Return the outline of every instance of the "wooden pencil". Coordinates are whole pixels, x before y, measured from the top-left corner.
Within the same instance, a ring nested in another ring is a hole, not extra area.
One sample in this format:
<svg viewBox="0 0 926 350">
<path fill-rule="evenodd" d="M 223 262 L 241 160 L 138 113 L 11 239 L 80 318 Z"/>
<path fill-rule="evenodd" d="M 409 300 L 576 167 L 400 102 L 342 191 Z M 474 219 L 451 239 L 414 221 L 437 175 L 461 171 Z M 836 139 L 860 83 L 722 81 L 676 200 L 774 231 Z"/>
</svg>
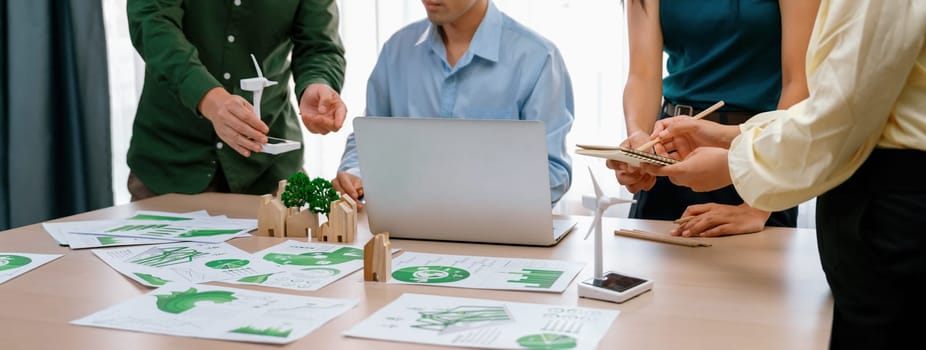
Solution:
<svg viewBox="0 0 926 350">
<path fill-rule="evenodd" d="M 707 247 L 711 246 L 711 244 L 699 239 L 693 238 L 676 236 L 633 229 L 633 230 L 620 229 L 615 231 L 615 235 L 648 240 L 691 247 L 697 247 L 702 246 Z"/>
</svg>

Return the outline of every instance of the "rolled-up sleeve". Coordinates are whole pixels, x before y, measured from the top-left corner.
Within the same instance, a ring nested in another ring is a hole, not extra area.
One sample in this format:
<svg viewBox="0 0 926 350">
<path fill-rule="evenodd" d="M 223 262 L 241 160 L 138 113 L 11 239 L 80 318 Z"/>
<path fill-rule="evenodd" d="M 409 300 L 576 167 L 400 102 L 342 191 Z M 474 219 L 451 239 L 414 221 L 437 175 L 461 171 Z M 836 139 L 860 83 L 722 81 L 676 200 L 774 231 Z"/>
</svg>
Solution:
<svg viewBox="0 0 926 350">
<path fill-rule="evenodd" d="M 731 145 L 728 162 L 732 179 L 737 191 L 750 206 L 773 211 L 786 209 L 823 193 L 845 181 L 859 168 L 879 142 L 886 126 L 894 116 L 895 103 L 905 86 L 923 46 L 926 27 L 925 5 L 912 1 L 823 1 L 810 42 L 807 60 L 809 98 L 787 109 L 762 114 L 741 127 L 742 133 Z"/>
</svg>

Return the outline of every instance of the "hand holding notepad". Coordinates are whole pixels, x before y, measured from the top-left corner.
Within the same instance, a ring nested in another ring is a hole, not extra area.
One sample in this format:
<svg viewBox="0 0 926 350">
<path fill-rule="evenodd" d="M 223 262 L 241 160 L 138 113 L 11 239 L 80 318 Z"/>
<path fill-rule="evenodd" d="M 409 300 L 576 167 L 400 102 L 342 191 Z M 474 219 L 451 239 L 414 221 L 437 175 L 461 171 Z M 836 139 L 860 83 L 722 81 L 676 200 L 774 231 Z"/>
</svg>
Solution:
<svg viewBox="0 0 926 350">
<path fill-rule="evenodd" d="M 678 161 L 674 159 L 660 156 L 645 151 L 661 141 L 661 137 L 657 137 L 635 149 L 627 148 L 623 147 L 576 144 L 579 149 L 575 151 L 578 154 L 610 159 L 626 163 L 635 167 L 639 167 L 641 163 L 646 163 L 663 166 L 673 164 Z M 700 119 L 712 113 L 724 105 L 724 101 L 720 101 L 699 113 L 692 118 L 696 119 Z"/>
</svg>

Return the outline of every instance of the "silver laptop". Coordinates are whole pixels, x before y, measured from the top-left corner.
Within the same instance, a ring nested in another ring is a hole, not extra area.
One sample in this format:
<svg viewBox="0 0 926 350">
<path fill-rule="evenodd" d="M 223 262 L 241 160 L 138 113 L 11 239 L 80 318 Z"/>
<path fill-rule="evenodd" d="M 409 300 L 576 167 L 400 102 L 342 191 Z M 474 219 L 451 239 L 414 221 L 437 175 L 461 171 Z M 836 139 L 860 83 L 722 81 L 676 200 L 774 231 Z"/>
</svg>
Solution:
<svg viewBox="0 0 926 350">
<path fill-rule="evenodd" d="M 553 220 L 551 212 L 548 163 L 545 130 L 542 121 L 485 120 L 359 117 L 353 122 L 370 230 L 374 233 L 388 231 L 391 238 L 402 238 L 549 246 L 554 245 L 576 226 L 574 221 Z"/>
</svg>

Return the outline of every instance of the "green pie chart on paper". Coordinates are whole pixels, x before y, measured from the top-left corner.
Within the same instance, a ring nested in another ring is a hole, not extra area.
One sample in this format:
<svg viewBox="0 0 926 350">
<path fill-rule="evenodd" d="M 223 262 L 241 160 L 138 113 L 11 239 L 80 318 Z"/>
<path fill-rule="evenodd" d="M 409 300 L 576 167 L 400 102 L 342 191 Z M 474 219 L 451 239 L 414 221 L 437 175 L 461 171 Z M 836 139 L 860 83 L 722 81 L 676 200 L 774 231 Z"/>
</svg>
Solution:
<svg viewBox="0 0 926 350">
<path fill-rule="evenodd" d="M 237 269 L 245 266 L 249 264 L 249 260 L 241 259 L 223 259 L 219 260 L 215 260 L 211 261 L 205 263 L 206 266 L 215 269 L 224 270 Z"/>
<path fill-rule="evenodd" d="M 32 262 L 32 259 L 24 256 L 16 255 L 0 255 L 0 271 L 13 269 L 21 267 L 27 265 Z"/>
<path fill-rule="evenodd" d="M 412 283 L 445 283 L 461 281 L 469 277 L 470 273 L 466 270 L 459 268 L 448 266 L 411 266 L 396 270 L 392 273 L 392 277 L 400 281 Z"/>
<path fill-rule="evenodd" d="M 576 338 L 564 335 L 547 333 L 523 336 L 517 339 L 517 343 L 522 347 L 528 349 L 558 350 L 563 349 L 574 349 L 577 345 Z"/>
</svg>

